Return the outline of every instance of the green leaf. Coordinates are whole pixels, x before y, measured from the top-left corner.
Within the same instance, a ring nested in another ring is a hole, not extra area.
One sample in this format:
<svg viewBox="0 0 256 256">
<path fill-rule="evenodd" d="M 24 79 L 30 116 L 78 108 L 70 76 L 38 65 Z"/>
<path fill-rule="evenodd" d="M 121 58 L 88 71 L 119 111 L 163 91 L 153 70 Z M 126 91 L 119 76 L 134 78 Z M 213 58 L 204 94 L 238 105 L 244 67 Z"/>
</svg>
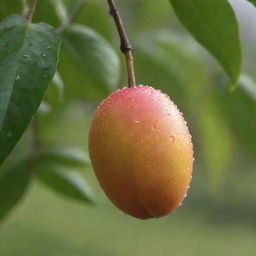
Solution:
<svg viewBox="0 0 256 256">
<path fill-rule="evenodd" d="M 216 102 L 212 100 L 209 96 L 205 95 L 205 99 L 201 101 L 199 106 L 197 110 L 198 125 L 200 132 L 199 141 L 201 145 L 201 154 L 204 158 L 206 165 L 207 169 L 207 173 L 209 177 L 209 183 L 214 190 L 222 179 L 223 175 L 228 169 L 230 166 L 230 162 L 232 158 L 234 149 L 233 136 L 228 126 L 227 127 L 227 122 L 218 108 Z"/>
<path fill-rule="evenodd" d="M 4 19 L 0 24 L 0 117 L 0 164 L 4 161 L 24 132 L 34 114 L 37 110 L 41 102 L 45 92 L 56 70 L 60 41 L 58 37 L 51 26 L 42 23 L 34 24 L 28 24 L 24 17 L 17 15 L 12 15 Z"/>
<path fill-rule="evenodd" d="M 66 166 L 75 167 L 81 167 L 88 166 L 90 163 L 89 156 L 88 158 L 88 153 L 81 150 L 77 148 L 65 147 L 56 147 L 45 150 L 43 150 L 37 154 L 39 155 L 37 156 L 38 160 L 48 161 L 55 163 L 59 163 Z"/>
<path fill-rule="evenodd" d="M 38 7 L 35 12 L 33 17 L 33 21 L 36 22 L 44 22 L 51 25 L 51 26 L 55 27 L 59 26 L 59 19 L 54 8 L 52 4 L 49 0 L 39 1 Z M 27 2 L 32 2 L 30 1 L 29 1 Z"/>
<path fill-rule="evenodd" d="M 23 163 L 16 164 L 15 166 L 2 172 L 1 171 L 0 180 L 0 219 L 1 219 L 6 216 L 13 207 L 20 201 L 26 190 L 29 184 L 31 175 L 31 168 L 28 163 L 23 162 Z"/>
<path fill-rule="evenodd" d="M 256 6 L 256 0 L 248 0 L 249 2 L 255 6 Z"/>
<path fill-rule="evenodd" d="M 50 105 L 52 109 L 55 109 L 63 107 L 65 103 L 65 87 L 64 82 L 59 72 L 57 70 L 56 72 L 50 84 L 49 84 L 48 88 L 44 97 L 44 101 Z"/>
<path fill-rule="evenodd" d="M 57 192 L 65 196 L 83 201 L 92 203 L 94 200 L 93 194 L 91 189 L 84 177 L 78 172 L 72 169 L 68 169 L 66 167 L 59 165 L 50 165 L 46 164 L 44 165 L 40 165 L 36 173 L 38 178 L 44 183 L 51 188 Z"/>
<path fill-rule="evenodd" d="M 40 114 L 44 115 L 49 114 L 52 110 L 51 106 L 46 101 L 42 101 L 38 109 L 37 113 Z"/>
<path fill-rule="evenodd" d="M 237 89 L 231 93 L 226 91 L 225 88 L 219 87 L 216 93 L 216 98 L 219 104 L 218 105 L 220 109 L 225 116 L 229 123 L 232 131 L 235 136 L 240 143 L 249 152 L 255 157 L 256 155 L 256 118 L 256 82 L 248 76 L 242 75 L 240 80 Z"/>
<path fill-rule="evenodd" d="M 52 81 L 58 91 L 59 100 L 62 101 L 63 101 L 64 97 L 64 81 L 63 81 L 61 76 L 57 71 L 54 76 Z"/>
<path fill-rule="evenodd" d="M 218 61 L 230 78 L 231 84 L 231 88 L 236 86 L 241 70 L 241 64 L 242 58 L 238 24 L 233 10 L 227 0 L 170 0 L 178 17 L 183 24 L 199 43 L 205 47 Z"/>
<path fill-rule="evenodd" d="M 85 98 L 94 99 L 99 99 L 105 96 L 115 89 L 119 80 L 119 76 L 120 70 L 118 57 L 116 53 L 105 39 L 91 29 L 81 25 L 76 24 L 64 31 L 62 35 L 63 45 L 65 49 L 64 52 L 64 57 L 62 63 L 60 63 L 60 72 L 67 86 L 67 95 L 69 95 L 69 87 L 72 95 L 72 90 L 80 85 L 80 90 L 77 95 L 78 99 L 81 95 Z"/>
<path fill-rule="evenodd" d="M 63 23 L 67 22 L 68 18 L 67 10 L 63 1 L 64 0 L 50 0 L 51 4 L 52 4 L 59 19 L 62 23 Z"/>
</svg>

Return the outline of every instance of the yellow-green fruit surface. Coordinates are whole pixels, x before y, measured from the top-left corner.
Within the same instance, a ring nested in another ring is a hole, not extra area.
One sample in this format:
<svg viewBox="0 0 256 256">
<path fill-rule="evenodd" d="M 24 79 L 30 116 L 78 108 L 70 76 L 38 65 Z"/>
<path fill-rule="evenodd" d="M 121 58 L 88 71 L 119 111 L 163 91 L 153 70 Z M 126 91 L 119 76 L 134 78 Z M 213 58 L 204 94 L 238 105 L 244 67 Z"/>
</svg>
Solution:
<svg viewBox="0 0 256 256">
<path fill-rule="evenodd" d="M 92 123 L 89 138 L 89 149 L 92 165 L 99 182 L 106 194 L 115 205 L 124 212 L 137 218 L 144 219 L 155 217 L 160 217 L 168 214 L 178 207 L 185 197 L 190 184 L 193 164 L 193 149 L 190 134 L 182 115 L 168 96 L 157 90 L 149 86 L 140 86 L 121 89 L 113 93 L 101 103 L 97 110 Z"/>
</svg>

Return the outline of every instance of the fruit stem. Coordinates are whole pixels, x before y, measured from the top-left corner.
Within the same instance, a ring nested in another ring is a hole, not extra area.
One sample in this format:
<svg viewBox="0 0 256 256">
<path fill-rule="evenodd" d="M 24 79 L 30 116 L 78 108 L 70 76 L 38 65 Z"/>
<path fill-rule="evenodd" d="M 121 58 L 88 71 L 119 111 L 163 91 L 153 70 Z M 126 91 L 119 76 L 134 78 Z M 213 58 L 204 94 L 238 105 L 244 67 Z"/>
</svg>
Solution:
<svg viewBox="0 0 256 256">
<path fill-rule="evenodd" d="M 137 86 L 136 85 L 135 75 L 134 68 L 133 58 L 132 51 L 132 45 L 131 45 L 124 27 L 121 17 L 117 8 L 114 0 L 108 0 L 108 2 L 110 9 L 110 13 L 112 16 L 115 22 L 119 35 L 121 44 L 120 48 L 123 53 L 125 56 L 127 68 L 128 75 L 128 79 L 129 87 Z"/>
<path fill-rule="evenodd" d="M 35 12 L 37 4 L 37 0 L 32 0 L 32 3 L 27 15 L 27 19 L 29 23 L 32 23 L 33 16 Z"/>
</svg>

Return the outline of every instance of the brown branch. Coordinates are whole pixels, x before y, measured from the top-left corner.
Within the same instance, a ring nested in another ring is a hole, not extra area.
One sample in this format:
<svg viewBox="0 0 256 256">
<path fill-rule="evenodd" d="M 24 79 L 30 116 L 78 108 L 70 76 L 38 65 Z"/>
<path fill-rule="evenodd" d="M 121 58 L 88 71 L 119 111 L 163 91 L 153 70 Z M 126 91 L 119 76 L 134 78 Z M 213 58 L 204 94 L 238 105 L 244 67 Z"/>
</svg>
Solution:
<svg viewBox="0 0 256 256">
<path fill-rule="evenodd" d="M 32 3 L 27 15 L 27 19 L 29 23 L 32 23 L 33 16 L 35 12 L 37 4 L 37 0 L 32 0 Z"/>
<path fill-rule="evenodd" d="M 123 53 L 124 53 L 126 60 L 128 74 L 128 78 L 129 86 L 130 87 L 136 86 L 136 82 L 135 78 L 134 67 L 132 51 L 132 47 L 130 43 L 127 35 L 120 15 L 117 8 L 114 0 L 108 0 L 108 2 L 110 9 L 110 14 L 112 15 L 116 25 L 119 35 L 121 44 L 120 48 Z"/>
</svg>

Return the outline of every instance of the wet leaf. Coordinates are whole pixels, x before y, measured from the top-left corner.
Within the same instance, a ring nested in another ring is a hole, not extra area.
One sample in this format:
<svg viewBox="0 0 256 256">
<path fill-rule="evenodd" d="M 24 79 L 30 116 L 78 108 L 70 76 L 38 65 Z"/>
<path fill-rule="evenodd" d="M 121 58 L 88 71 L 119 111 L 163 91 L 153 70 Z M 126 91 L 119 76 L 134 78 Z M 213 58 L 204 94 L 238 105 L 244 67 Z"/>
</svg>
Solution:
<svg viewBox="0 0 256 256">
<path fill-rule="evenodd" d="M 45 91 L 55 72 L 56 68 L 60 44 L 60 40 L 51 26 L 43 23 L 33 24 L 28 24 L 24 17 L 17 15 L 12 15 L 4 19 L 0 24 L 0 142 L 1 146 L 0 151 L 0 164 L 5 160 L 26 129 L 32 117 L 37 110 L 43 98 Z"/>
</svg>

